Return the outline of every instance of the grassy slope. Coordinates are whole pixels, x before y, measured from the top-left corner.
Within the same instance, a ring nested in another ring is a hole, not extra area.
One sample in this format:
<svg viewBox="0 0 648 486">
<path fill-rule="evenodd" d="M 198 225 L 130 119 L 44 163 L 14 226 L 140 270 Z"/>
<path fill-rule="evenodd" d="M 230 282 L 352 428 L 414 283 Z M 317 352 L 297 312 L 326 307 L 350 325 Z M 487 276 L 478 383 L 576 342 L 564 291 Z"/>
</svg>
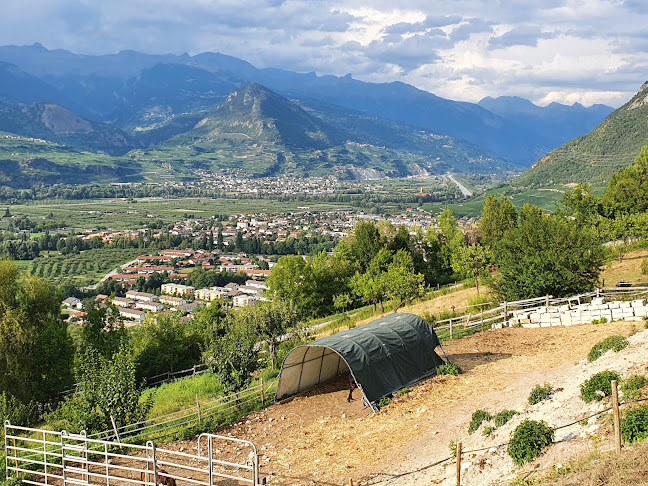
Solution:
<svg viewBox="0 0 648 486">
<path fill-rule="evenodd" d="M 562 183 L 580 183 L 587 182 L 597 185 L 606 183 L 612 175 L 625 166 L 631 164 L 643 145 L 648 144 L 648 103 L 646 103 L 646 84 L 641 91 L 623 106 L 611 114 L 588 134 L 575 139 L 549 153 L 538 161 L 532 168 L 516 179 L 515 184 L 519 186 L 535 186 Z"/>
<path fill-rule="evenodd" d="M 604 280 L 606 286 L 612 286 L 619 282 L 648 282 L 648 275 L 641 274 L 641 266 L 644 259 L 648 258 L 648 250 L 638 250 L 630 252 L 623 257 L 623 261 L 619 262 L 617 258 L 609 260 L 601 275 Z"/>
</svg>

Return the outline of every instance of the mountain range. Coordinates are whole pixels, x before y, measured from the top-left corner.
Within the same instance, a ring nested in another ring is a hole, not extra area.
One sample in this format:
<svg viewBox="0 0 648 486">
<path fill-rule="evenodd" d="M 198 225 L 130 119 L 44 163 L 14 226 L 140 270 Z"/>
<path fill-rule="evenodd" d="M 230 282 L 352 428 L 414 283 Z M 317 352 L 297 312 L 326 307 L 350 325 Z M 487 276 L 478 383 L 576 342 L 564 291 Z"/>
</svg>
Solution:
<svg viewBox="0 0 648 486">
<path fill-rule="evenodd" d="M 590 132 L 564 144 L 542 157 L 528 170 L 514 181 L 517 186 L 537 186 L 551 184 L 582 183 L 590 183 L 596 186 L 601 186 L 608 182 L 612 175 L 624 167 L 631 164 L 639 153 L 643 145 L 648 145 L 648 82 L 646 82 L 632 99 L 608 116 Z"/>
<path fill-rule="evenodd" d="M 341 77 L 256 68 L 243 60 L 217 53 L 170 55 L 150 55 L 132 51 L 100 56 L 79 55 L 63 50 L 49 50 L 38 44 L 30 46 L 0 46 L 0 131 L 41 138 L 79 150 L 120 156 L 130 152 L 129 159 L 155 164 L 170 164 L 180 172 L 184 162 L 187 169 L 241 167 L 254 175 L 289 172 L 302 175 L 332 173 L 348 177 L 365 177 L 368 170 L 375 176 L 397 176 L 452 171 L 486 173 L 524 170 L 541 155 L 596 126 L 613 109 L 607 106 L 551 105 L 541 108 L 524 99 L 512 97 L 486 98 L 476 104 L 448 100 L 403 83 L 366 83 L 345 75 Z"/>
</svg>

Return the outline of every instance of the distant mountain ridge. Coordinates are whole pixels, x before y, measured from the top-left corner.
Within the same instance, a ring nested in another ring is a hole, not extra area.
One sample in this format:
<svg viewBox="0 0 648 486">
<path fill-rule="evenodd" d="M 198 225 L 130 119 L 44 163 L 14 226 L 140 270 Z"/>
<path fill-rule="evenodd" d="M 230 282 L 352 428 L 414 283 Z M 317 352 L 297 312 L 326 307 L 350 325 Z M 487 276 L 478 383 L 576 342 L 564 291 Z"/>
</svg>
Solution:
<svg viewBox="0 0 648 486">
<path fill-rule="evenodd" d="M 543 108 L 542 113 L 553 114 L 545 118 L 531 112 L 514 114 L 490 105 L 492 111 L 486 108 L 488 102 L 477 104 L 448 100 L 400 82 L 375 84 L 358 81 L 349 76 L 318 76 L 313 73 L 296 73 L 272 68 L 258 69 L 246 61 L 218 53 L 204 53 L 196 55 L 149 55 L 131 51 L 101 56 L 78 55 L 64 50 L 49 50 L 38 44 L 30 46 L 0 46 L 0 61 L 11 63 L 21 70 L 49 85 L 53 99 L 24 99 L 20 101 L 50 101 L 72 110 L 85 118 L 108 122 L 127 130 L 157 129 L 178 116 L 190 116 L 197 111 L 214 109 L 230 92 L 252 83 L 258 83 L 289 99 L 318 101 L 458 139 L 463 139 L 524 168 L 536 160 L 538 148 L 548 150 L 586 132 L 600 122 L 604 108 L 561 107 L 562 113 L 558 115 L 556 110 Z M 572 117 L 565 115 L 577 112 L 578 116 Z"/>
<path fill-rule="evenodd" d="M 6 99 L 0 98 L 0 131 L 6 132 L 29 137 L 40 138 L 50 141 L 69 145 L 77 149 L 108 153 L 112 155 L 121 155 L 141 145 L 135 139 L 123 131 L 110 125 L 87 120 L 60 106 L 50 103 L 36 103 L 26 104 Z"/>
<path fill-rule="evenodd" d="M 595 185 L 603 185 L 620 169 L 632 163 L 643 145 L 648 144 L 648 82 L 646 82 L 632 99 L 611 114 L 591 131 L 555 149 L 541 158 L 515 181 L 516 185 L 527 186 L 566 183 L 591 183 Z"/>
</svg>

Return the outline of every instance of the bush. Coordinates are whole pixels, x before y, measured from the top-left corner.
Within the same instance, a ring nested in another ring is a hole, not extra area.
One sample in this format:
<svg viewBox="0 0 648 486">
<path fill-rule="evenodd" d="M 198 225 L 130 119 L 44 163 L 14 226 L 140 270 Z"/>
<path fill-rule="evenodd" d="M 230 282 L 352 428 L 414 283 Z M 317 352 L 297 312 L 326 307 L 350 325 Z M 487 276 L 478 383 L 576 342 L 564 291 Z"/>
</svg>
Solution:
<svg viewBox="0 0 648 486">
<path fill-rule="evenodd" d="M 609 350 L 613 350 L 617 352 L 627 347 L 629 343 L 627 339 L 623 336 L 615 335 L 616 336 L 611 336 L 596 344 L 591 350 L 588 355 L 588 361 L 592 362 L 596 360 Z"/>
<path fill-rule="evenodd" d="M 503 410 L 496 414 L 494 421 L 496 427 L 501 427 L 504 425 L 516 415 L 519 413 L 514 410 Z"/>
<path fill-rule="evenodd" d="M 36 418 L 31 404 L 24 404 L 11 395 L 3 391 L 0 395 L 0 427 L 8 419 L 13 425 L 30 426 Z"/>
<path fill-rule="evenodd" d="M 620 429 L 624 440 L 631 443 L 648 438 L 648 405 L 644 405 L 644 406 L 628 411 L 622 419 L 620 423 Z"/>
<path fill-rule="evenodd" d="M 489 427 L 485 427 L 481 434 L 486 437 L 493 433 L 495 431 L 495 427 L 491 426 L 487 426 Z"/>
<path fill-rule="evenodd" d="M 642 261 L 641 269 L 641 273 L 645 275 L 648 275 L 648 258 L 644 258 Z"/>
<path fill-rule="evenodd" d="M 615 380 L 620 381 L 620 376 L 617 372 L 606 370 L 607 371 L 600 372 L 594 375 L 589 379 L 584 382 L 581 386 L 581 398 L 587 403 L 594 401 L 598 401 L 602 400 L 604 396 L 609 396 L 612 394 L 611 381 Z"/>
<path fill-rule="evenodd" d="M 539 403 L 547 399 L 553 390 L 552 384 L 546 383 L 543 385 L 536 385 L 530 394 L 528 400 L 529 404 L 532 405 Z"/>
<path fill-rule="evenodd" d="M 522 465 L 538 457 L 543 448 L 551 444 L 554 437 L 554 431 L 543 421 L 536 421 L 527 419 L 518 425 L 512 434 L 508 450 L 509 455 L 517 465 Z"/>
<path fill-rule="evenodd" d="M 397 392 L 397 395 L 400 396 L 408 394 L 411 392 L 411 389 L 407 387 L 405 387 Z"/>
<path fill-rule="evenodd" d="M 599 322 L 603 324 L 603 323 L 607 323 L 607 318 L 605 317 L 601 317 Z"/>
<path fill-rule="evenodd" d="M 391 401 L 391 397 L 387 396 L 385 396 L 380 399 L 378 403 L 378 408 L 381 409 L 387 406 Z"/>
<path fill-rule="evenodd" d="M 478 430 L 482 423 L 486 421 L 492 420 L 492 416 L 488 411 L 479 409 L 472 414 L 472 418 L 469 426 L 468 431 L 471 434 Z"/>
<path fill-rule="evenodd" d="M 641 375 L 634 375 L 627 379 L 623 381 L 620 386 L 623 396 L 626 400 L 630 400 L 640 398 L 641 395 L 639 391 L 648 383 L 648 377 Z"/>
<path fill-rule="evenodd" d="M 449 363 L 439 366 L 436 370 L 436 375 L 458 375 L 463 373 L 462 369 L 457 365 Z"/>
</svg>

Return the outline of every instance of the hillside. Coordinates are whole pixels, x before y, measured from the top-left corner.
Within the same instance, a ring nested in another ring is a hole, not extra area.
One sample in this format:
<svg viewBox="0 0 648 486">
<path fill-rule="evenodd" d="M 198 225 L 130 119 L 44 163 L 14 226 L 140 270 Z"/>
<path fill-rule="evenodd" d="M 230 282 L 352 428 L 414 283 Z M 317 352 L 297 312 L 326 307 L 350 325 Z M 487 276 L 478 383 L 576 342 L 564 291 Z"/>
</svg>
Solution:
<svg viewBox="0 0 648 486">
<path fill-rule="evenodd" d="M 146 164 L 135 161 L 77 150 L 63 145 L 39 139 L 0 132 L 0 183 L 13 188 L 25 188 L 40 184 L 55 184 L 64 183 L 69 184 L 102 183 L 122 181 L 145 181 L 142 172 L 157 169 Z"/>
<path fill-rule="evenodd" d="M 618 322 L 607 324 L 529 329 L 508 328 L 485 332 L 443 345 L 451 361 L 464 368 L 464 375 L 436 377 L 412 388 L 411 392 L 398 397 L 375 416 L 358 401 L 346 403 L 347 381 L 340 380 L 271 407 L 220 431 L 226 435 L 254 440 L 261 450 L 262 475 L 269 475 L 273 484 L 346 484 L 351 477 L 355 484 L 374 484 L 387 481 L 395 485 L 424 484 L 455 484 L 454 461 L 431 467 L 434 463 L 450 456 L 449 442 L 462 439 L 465 451 L 484 449 L 463 457 L 465 469 L 462 475 L 466 484 L 499 485 L 511 480 L 517 475 L 537 474 L 598 448 L 608 451 L 611 447 L 609 420 L 579 423 L 557 433 L 556 439 L 568 439 L 547 449 L 539 459 L 521 469 L 514 467 L 504 447 L 488 449 L 508 440 L 510 432 L 525 418 L 544 419 L 553 427 L 577 421 L 585 415 L 605 408 L 606 403 L 584 404 L 579 395 L 580 382 L 602 369 L 616 369 L 625 375 L 644 370 L 648 330 L 641 331 L 630 338 L 630 346 L 618 354 L 610 353 L 591 364 L 584 359 L 594 344 L 611 335 L 618 334 L 628 335 L 637 324 Z M 481 429 L 470 436 L 467 431 L 472 412 L 484 408 L 493 413 L 506 409 L 515 409 L 521 413 L 488 437 L 483 437 Z M 527 399 L 532 387 L 550 382 L 558 391 L 548 400 L 533 406 L 528 406 Z M 193 450 L 196 444 L 188 441 L 165 446 L 182 450 Z"/>
<path fill-rule="evenodd" d="M 166 135 L 176 134 L 172 139 L 136 156 L 156 162 L 169 161 L 177 171 L 183 170 L 183 166 L 211 170 L 238 168 L 249 174 L 259 176 L 274 175 L 279 173 L 303 176 L 333 174 L 341 178 L 368 179 L 445 173 L 449 171 L 468 173 L 499 173 L 516 170 L 516 167 L 464 141 L 430 133 L 413 127 L 379 119 L 333 106 L 315 102 L 299 103 L 287 99 L 261 85 L 254 83 L 230 93 L 216 109 L 197 114 L 180 116 L 157 128 L 139 132 L 138 137 L 154 143 Z"/>
<path fill-rule="evenodd" d="M 539 160 L 528 170 L 514 181 L 516 186 L 534 186 L 564 183 L 581 183 L 588 182 L 598 186 L 604 185 L 618 170 L 632 163 L 643 145 L 648 144 L 648 83 L 645 83 L 634 97 L 627 103 L 612 113 L 589 133 L 573 140 L 550 152 Z"/>
<path fill-rule="evenodd" d="M 533 162 L 537 145 L 549 149 L 585 132 L 601 120 L 600 111 L 559 105 L 560 110 L 546 109 L 542 112 L 550 115 L 550 124 L 532 114 L 518 113 L 519 117 L 513 120 L 507 115 L 490 111 L 479 104 L 448 100 L 401 82 L 383 83 L 368 83 L 346 76 L 317 75 L 313 73 L 299 73 L 270 68 L 258 69 L 245 61 L 218 53 L 205 53 L 194 55 L 149 55 L 133 51 L 123 51 L 116 54 L 95 56 L 79 55 L 63 50 L 48 50 L 38 43 L 31 46 L 0 46 L 0 61 L 14 64 L 17 68 L 46 84 L 46 91 L 52 92 L 52 99 L 42 100 L 33 92 L 21 102 L 66 100 L 80 108 L 72 110 L 86 118 L 113 123 L 122 128 L 131 130 L 155 127 L 176 117 L 212 109 L 232 90 L 254 83 L 258 83 L 289 99 L 312 100 L 359 112 L 370 117 L 384 119 L 456 139 L 462 139 L 514 164 L 526 167 Z M 572 123 L 574 116 L 585 124 Z M 70 104 L 58 103 L 70 109 Z"/>
<path fill-rule="evenodd" d="M 36 103 L 26 104 L 0 98 L 0 131 L 28 137 L 45 139 L 52 142 L 68 145 L 77 149 L 98 152 L 103 152 L 113 155 L 121 155 L 138 146 L 134 138 L 121 130 L 108 124 L 89 121 L 70 111 L 58 105 L 50 103 Z"/>
</svg>

